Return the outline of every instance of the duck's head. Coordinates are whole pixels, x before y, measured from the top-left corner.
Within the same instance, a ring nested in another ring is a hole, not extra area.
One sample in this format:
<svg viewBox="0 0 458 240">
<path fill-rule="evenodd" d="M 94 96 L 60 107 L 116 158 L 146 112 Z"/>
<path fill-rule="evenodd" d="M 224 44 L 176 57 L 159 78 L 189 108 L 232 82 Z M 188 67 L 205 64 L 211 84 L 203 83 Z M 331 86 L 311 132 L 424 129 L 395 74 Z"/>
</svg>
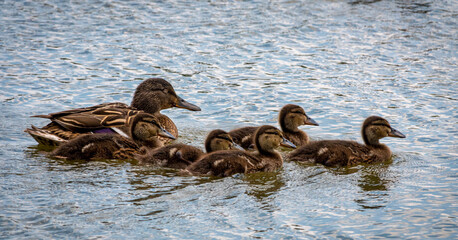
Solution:
<svg viewBox="0 0 458 240">
<path fill-rule="evenodd" d="M 307 115 L 302 107 L 292 104 L 287 104 L 280 110 L 279 117 L 279 122 L 282 130 L 285 131 L 296 131 L 298 130 L 298 126 L 305 125 L 311 125 L 318 126 L 318 123 L 308 116 Z"/>
<path fill-rule="evenodd" d="M 406 136 L 397 130 L 391 127 L 388 121 L 382 117 L 376 116 L 369 116 L 364 122 L 362 126 L 362 136 L 364 141 L 366 145 L 370 145 L 375 146 L 380 145 L 379 140 L 385 137 L 390 137 L 405 138 Z"/>
<path fill-rule="evenodd" d="M 273 152 L 276 148 L 280 146 L 280 145 L 283 146 L 291 148 L 296 148 L 296 146 L 284 137 L 282 132 L 278 129 L 272 126 L 268 125 L 264 125 L 264 126 L 259 127 L 256 132 L 254 137 L 255 141 L 255 145 L 256 149 L 260 152 L 269 153 Z"/>
<path fill-rule="evenodd" d="M 210 132 L 207 136 L 205 142 L 205 149 L 207 153 L 208 153 L 221 150 L 238 149 L 242 149 L 239 145 L 234 142 L 232 138 L 226 131 L 219 129 Z"/>
<path fill-rule="evenodd" d="M 174 107 L 182 108 L 187 109 L 193 111 L 200 111 L 201 109 L 197 106 L 188 102 L 182 98 L 177 95 L 174 89 L 170 83 L 165 80 L 161 78 L 151 78 L 144 81 L 137 87 L 132 101 L 131 106 L 149 113 L 155 113 L 161 110 Z"/>
<path fill-rule="evenodd" d="M 144 141 L 153 140 L 154 137 L 160 136 L 172 139 L 176 139 L 173 135 L 164 129 L 159 123 L 157 119 L 154 115 L 142 112 L 140 112 L 134 116 L 130 124 L 130 128 L 131 134 L 133 140 L 139 140 Z"/>
</svg>

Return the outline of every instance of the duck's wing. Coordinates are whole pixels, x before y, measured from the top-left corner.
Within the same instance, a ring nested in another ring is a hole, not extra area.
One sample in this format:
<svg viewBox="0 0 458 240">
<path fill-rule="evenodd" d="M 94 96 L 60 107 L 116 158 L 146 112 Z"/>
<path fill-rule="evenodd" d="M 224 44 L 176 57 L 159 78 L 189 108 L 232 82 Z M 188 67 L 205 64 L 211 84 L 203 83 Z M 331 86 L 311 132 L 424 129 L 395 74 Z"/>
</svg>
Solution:
<svg viewBox="0 0 458 240">
<path fill-rule="evenodd" d="M 222 177 L 230 176 L 237 173 L 246 173 L 252 171 L 252 169 L 257 169 L 260 162 L 258 159 L 243 151 L 235 150 L 222 150 L 224 151 L 219 151 L 208 154 L 198 161 L 194 163 L 187 168 L 187 171 L 194 174 L 198 174 L 211 175 L 215 176 Z"/>
<path fill-rule="evenodd" d="M 72 139 L 82 134 L 104 132 L 104 133 L 115 132 L 125 137 L 129 137 L 128 128 L 126 123 L 130 122 L 134 116 L 140 112 L 122 103 L 106 103 L 86 108 L 74 109 L 42 116 L 33 116 L 36 117 L 42 117 L 50 119 L 51 123 L 41 128 L 34 127 L 24 130 L 28 133 L 39 143 L 46 145 L 53 145 L 55 146 L 70 139 Z"/>
<path fill-rule="evenodd" d="M 56 131 L 59 131 L 55 132 L 41 129 L 36 127 L 32 125 L 31 128 L 28 128 L 24 131 L 28 133 L 40 144 L 48 146 L 57 146 L 61 143 L 67 141 L 70 137 L 66 136 L 62 136 L 59 132 L 60 126 Z M 67 132 L 71 133 L 72 132 L 66 131 Z"/>
<path fill-rule="evenodd" d="M 134 109 L 136 108 L 131 107 L 124 103 L 118 102 L 114 102 L 112 103 L 104 103 L 97 105 L 89 107 L 72 109 L 59 112 L 52 113 L 44 115 L 35 115 L 30 117 L 32 117 L 47 118 L 52 120 L 52 119 L 61 117 L 74 114 L 83 113 L 88 113 L 99 110 L 99 109 L 108 107 L 117 108 Z"/>
<path fill-rule="evenodd" d="M 239 145 L 243 148 L 248 150 L 253 148 L 253 138 L 254 134 L 258 128 L 259 127 L 244 127 L 236 129 L 235 129 L 228 132 L 231 137 L 232 137 L 233 141 Z"/>
<path fill-rule="evenodd" d="M 106 106 L 100 105 L 98 106 L 104 106 L 99 108 L 92 107 L 92 111 L 76 111 L 72 113 L 61 114 L 57 117 L 52 117 L 51 120 L 66 129 L 70 131 L 77 132 L 87 132 L 105 128 L 117 128 L 122 127 L 129 123 L 133 118 L 133 117 L 140 112 L 132 109 L 128 107 L 121 107 L 110 105 Z"/>
<path fill-rule="evenodd" d="M 314 163 L 320 163 L 327 166 L 348 166 L 363 162 L 372 157 L 369 149 L 363 145 L 353 141 L 331 140 L 324 140 L 310 143 L 295 150 L 288 155 L 287 159 L 291 161 Z"/>
<path fill-rule="evenodd" d="M 176 126 L 172 120 L 167 116 L 159 113 L 155 114 L 155 115 L 160 125 L 170 133 L 176 138 L 178 138 L 178 130 Z M 158 139 L 163 143 L 166 144 L 172 142 L 172 139 L 159 136 L 158 135 Z"/>
</svg>

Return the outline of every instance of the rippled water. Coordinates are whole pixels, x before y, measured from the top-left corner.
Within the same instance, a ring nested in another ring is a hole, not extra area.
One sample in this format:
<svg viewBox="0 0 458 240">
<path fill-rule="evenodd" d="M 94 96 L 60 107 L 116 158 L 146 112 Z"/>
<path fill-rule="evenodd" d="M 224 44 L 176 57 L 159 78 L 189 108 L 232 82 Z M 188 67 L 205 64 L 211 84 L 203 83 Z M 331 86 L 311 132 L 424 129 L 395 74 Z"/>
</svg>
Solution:
<svg viewBox="0 0 458 240">
<path fill-rule="evenodd" d="M 457 98 L 457 1 L 451 1 L 184 1 L 7 1 L 0 1 L 0 77 L 1 81 L 0 176 L 0 237 L 9 239 L 54 238 L 111 239 L 172 238 L 180 239 L 205 238 L 263 238 L 274 239 L 343 238 L 347 239 L 392 238 L 416 239 L 433 238 L 457 238 L 458 193 L 457 176 Z M 314 139 L 351 139 L 360 141 L 359 126 L 368 115 L 382 115 L 396 128 L 407 135 L 406 139 L 384 139 L 394 153 L 393 163 L 340 169 L 304 165 L 286 162 L 281 171 L 220 179 L 199 177 L 180 177 L 172 170 L 142 167 L 133 162 L 104 161 L 92 162 L 72 162 L 49 159 L 23 130 L 31 124 L 42 126 L 47 121 L 29 116 L 112 101 L 130 102 L 135 87 L 145 78 L 162 77 L 170 81 L 181 96 L 202 108 L 201 113 L 172 109 L 162 111 L 174 120 L 180 131 L 180 141 L 200 146 L 207 132 L 216 128 L 231 129 L 245 125 L 275 124 L 279 108 L 288 103 L 298 103 L 319 123 L 320 127 L 302 127 Z"/>
</svg>

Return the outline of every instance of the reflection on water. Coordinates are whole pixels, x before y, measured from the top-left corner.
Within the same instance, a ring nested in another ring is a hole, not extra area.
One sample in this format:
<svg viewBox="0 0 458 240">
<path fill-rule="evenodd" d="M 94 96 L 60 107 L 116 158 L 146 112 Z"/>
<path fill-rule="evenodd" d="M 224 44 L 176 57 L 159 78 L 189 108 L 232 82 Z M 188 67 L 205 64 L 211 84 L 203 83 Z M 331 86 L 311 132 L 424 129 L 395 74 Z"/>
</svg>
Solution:
<svg viewBox="0 0 458 240">
<path fill-rule="evenodd" d="M 45 1 L 0 1 L 0 109 L 0 164 L 1 188 L 0 235 L 6 239 L 55 238 L 149 239 L 154 238 L 198 239 L 203 238 L 337 238 L 356 239 L 379 238 L 454 238 L 458 228 L 456 217 L 458 154 L 456 146 L 457 121 L 456 48 L 457 3 L 453 1 L 247 1 L 129 2 L 121 1 L 67 2 L 49 0 Z M 137 85 L 148 77 L 161 77 L 170 81 L 179 95 L 203 108 L 201 112 L 191 112 L 180 109 L 169 109 L 161 112 L 172 118 L 180 130 L 179 141 L 201 147 L 207 132 L 217 128 L 228 130 L 242 126 L 268 124 L 277 126 L 278 111 L 286 103 L 301 105 L 310 116 L 320 123 L 319 127 L 302 127 L 312 139 L 346 139 L 360 141 L 360 125 L 368 115 L 381 115 L 409 137 L 405 139 L 383 139 L 395 154 L 392 163 L 348 168 L 335 168 L 286 162 L 280 171 L 222 178 L 181 176 L 174 170 L 140 166 L 134 161 L 67 161 L 45 157 L 48 149 L 41 149 L 23 130 L 31 125 L 43 126 L 48 121 L 28 116 L 116 101 L 129 103 Z"/>
<path fill-rule="evenodd" d="M 387 164 L 383 166 L 370 167 L 362 169 L 361 178 L 359 181 L 358 185 L 364 193 L 363 197 L 359 199 L 355 199 L 355 202 L 363 208 L 366 209 L 374 209 L 381 208 L 385 207 L 387 203 L 387 199 L 389 198 L 390 190 L 389 186 L 392 184 L 395 179 L 391 176 L 386 176 L 386 172 L 389 171 Z"/>
<path fill-rule="evenodd" d="M 253 197 L 261 206 L 260 208 L 266 211 L 270 212 L 274 212 L 278 208 L 272 200 L 275 196 L 285 185 L 284 179 L 283 179 L 281 174 L 277 172 L 271 173 L 257 173 L 248 175 L 243 178 L 247 187 L 245 194 L 248 196 Z"/>
</svg>

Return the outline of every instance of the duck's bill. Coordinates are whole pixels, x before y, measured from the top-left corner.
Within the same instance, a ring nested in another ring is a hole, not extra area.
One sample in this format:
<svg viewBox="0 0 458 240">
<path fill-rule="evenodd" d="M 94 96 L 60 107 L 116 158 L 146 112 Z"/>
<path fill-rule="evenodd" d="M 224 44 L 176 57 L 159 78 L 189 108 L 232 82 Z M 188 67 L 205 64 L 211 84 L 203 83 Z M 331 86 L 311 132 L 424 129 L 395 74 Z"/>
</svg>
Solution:
<svg viewBox="0 0 458 240">
<path fill-rule="evenodd" d="M 283 138 L 283 140 L 280 145 L 285 147 L 292 148 L 296 148 L 296 145 L 295 145 L 291 142 L 285 138 Z"/>
<path fill-rule="evenodd" d="M 178 96 L 177 95 L 178 101 L 175 106 L 175 107 L 187 109 L 193 111 L 201 111 L 201 108 L 191 103 L 190 103 Z"/>
<path fill-rule="evenodd" d="M 160 136 L 172 139 L 173 140 L 174 140 L 177 138 L 174 136 L 169 132 L 163 128 L 162 127 L 158 134 Z"/>
<path fill-rule="evenodd" d="M 231 149 L 245 150 L 241 147 L 241 146 L 234 142 L 233 141 Z"/>
<path fill-rule="evenodd" d="M 311 118 L 307 117 L 307 120 L 305 121 L 305 125 L 308 125 L 319 126 L 319 125 L 316 121 Z"/>
<path fill-rule="evenodd" d="M 391 128 L 391 132 L 387 135 L 390 137 L 405 138 L 406 138 L 406 136 L 397 130 L 393 128 Z"/>
</svg>

